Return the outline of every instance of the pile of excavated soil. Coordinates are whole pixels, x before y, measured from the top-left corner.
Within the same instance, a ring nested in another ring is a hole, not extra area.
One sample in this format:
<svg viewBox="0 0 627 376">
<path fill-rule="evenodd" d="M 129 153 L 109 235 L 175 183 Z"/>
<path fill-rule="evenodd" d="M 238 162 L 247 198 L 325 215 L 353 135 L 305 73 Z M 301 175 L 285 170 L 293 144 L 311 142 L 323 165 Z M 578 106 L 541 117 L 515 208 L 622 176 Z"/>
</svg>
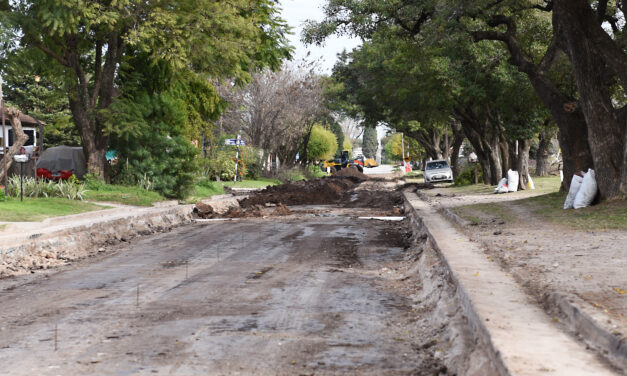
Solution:
<svg viewBox="0 0 627 376">
<path fill-rule="evenodd" d="M 363 180 L 367 180 L 368 178 L 366 175 L 361 172 L 355 167 L 350 167 L 342 169 L 336 173 L 335 172 L 335 176 L 348 177 L 348 176 L 355 177 L 356 177 Z"/>
<path fill-rule="evenodd" d="M 337 175 L 319 179 L 285 184 L 269 187 L 240 201 L 240 208 L 250 208 L 258 205 L 265 206 L 269 204 L 298 205 L 338 205 L 350 208 L 368 208 L 392 210 L 396 213 L 402 213 L 404 201 L 400 190 L 372 189 L 355 189 L 364 181 L 357 176 L 350 176 L 342 177 Z"/>
<path fill-rule="evenodd" d="M 319 179 L 283 184 L 269 187 L 240 201 L 240 207 L 245 208 L 251 207 L 257 205 L 275 204 L 292 205 L 315 205 L 336 204 L 341 202 L 345 197 L 347 192 L 358 186 L 362 179 L 353 176 L 345 177 L 332 176 Z"/>
<path fill-rule="evenodd" d="M 235 218 L 247 218 L 258 217 L 279 216 L 283 216 L 292 214 L 292 211 L 287 207 L 281 203 L 270 206 L 255 205 L 251 207 L 243 208 L 238 208 L 234 207 L 230 208 L 227 212 L 218 217 Z"/>
<path fill-rule="evenodd" d="M 218 212 L 213 209 L 211 205 L 205 204 L 199 202 L 193 210 L 194 213 L 197 218 L 207 219 L 218 218 L 248 218 L 257 217 L 280 216 L 291 215 L 292 211 L 287 207 L 281 203 L 276 204 L 268 203 L 264 205 L 255 205 L 244 208 L 235 206 L 230 207 L 226 212 Z"/>
</svg>

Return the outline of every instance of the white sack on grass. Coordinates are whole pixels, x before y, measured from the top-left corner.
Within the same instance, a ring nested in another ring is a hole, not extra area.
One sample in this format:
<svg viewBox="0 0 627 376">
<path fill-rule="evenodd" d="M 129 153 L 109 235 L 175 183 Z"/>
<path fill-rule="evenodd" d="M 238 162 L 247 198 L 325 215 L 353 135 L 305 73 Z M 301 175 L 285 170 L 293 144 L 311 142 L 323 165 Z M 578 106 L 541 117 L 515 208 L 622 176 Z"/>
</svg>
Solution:
<svg viewBox="0 0 627 376">
<path fill-rule="evenodd" d="M 532 179 L 531 178 L 531 177 L 528 173 L 528 186 L 531 190 L 535 190 L 535 186 Z"/>
<path fill-rule="evenodd" d="M 569 209 L 573 208 L 574 201 L 577 194 L 580 189 L 582 184 L 583 178 L 577 175 L 573 175 L 570 186 L 569 191 L 564 203 L 564 209 Z"/>
<path fill-rule="evenodd" d="M 495 188 L 494 193 L 508 193 L 507 178 L 502 178 L 499 182 L 497 188 Z"/>
<path fill-rule="evenodd" d="M 519 180 L 519 175 L 517 171 L 514 171 L 510 169 L 509 171 L 508 169 L 507 184 L 509 192 L 516 192 L 518 188 Z"/>
<path fill-rule="evenodd" d="M 597 191 L 597 183 L 595 177 L 595 173 L 593 169 L 589 169 L 587 173 L 584 176 L 581 187 L 577 193 L 574 202 L 573 207 L 576 209 L 582 208 L 590 206 L 596 195 Z"/>
</svg>

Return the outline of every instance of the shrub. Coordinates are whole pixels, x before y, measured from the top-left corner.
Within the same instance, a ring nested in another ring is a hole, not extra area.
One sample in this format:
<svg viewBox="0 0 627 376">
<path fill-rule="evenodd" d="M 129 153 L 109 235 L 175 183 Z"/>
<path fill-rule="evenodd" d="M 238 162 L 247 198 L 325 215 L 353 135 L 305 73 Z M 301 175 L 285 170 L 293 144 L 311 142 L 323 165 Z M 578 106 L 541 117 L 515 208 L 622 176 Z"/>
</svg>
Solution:
<svg viewBox="0 0 627 376">
<path fill-rule="evenodd" d="M 298 181 L 306 179 L 305 174 L 301 169 L 296 167 L 286 168 L 280 170 L 277 177 L 281 182 L 286 183 Z"/>
<path fill-rule="evenodd" d="M 322 172 L 321 166 L 320 164 L 314 165 L 313 164 L 308 166 L 305 170 L 305 174 L 307 179 L 313 179 L 323 177 L 327 175 L 323 170 Z"/>
<path fill-rule="evenodd" d="M 201 159 L 201 172 L 203 176 L 213 180 L 222 180 L 224 181 L 233 180 L 235 175 L 235 165 L 234 154 L 230 151 L 219 150 L 215 152 L 213 156 Z"/>
<path fill-rule="evenodd" d="M 73 174 L 72 177 L 66 181 L 61 180 L 57 182 L 49 180 L 40 180 L 36 186 L 35 178 L 29 177 L 25 177 L 23 180 L 23 195 L 27 197 L 35 197 L 36 191 L 40 196 L 47 197 L 56 197 L 67 198 L 71 200 L 83 200 L 83 195 L 87 191 L 85 183 L 80 182 Z M 8 192 L 10 196 L 19 197 L 20 193 L 20 176 L 14 176 L 9 179 L 8 186 Z"/>
<path fill-rule="evenodd" d="M 471 185 L 475 183 L 475 166 L 470 164 L 469 163 L 459 175 L 454 178 L 454 186 L 462 186 Z M 483 174 L 481 166 L 479 164 L 478 169 L 478 177 L 477 181 L 482 182 L 483 180 Z"/>
<path fill-rule="evenodd" d="M 241 149 L 242 154 L 242 158 L 244 165 L 244 169 L 245 177 L 251 179 L 256 180 L 260 178 L 262 170 L 262 163 L 260 157 L 259 149 L 251 147 L 245 147 Z"/>
<path fill-rule="evenodd" d="M 331 131 L 327 130 L 321 126 L 317 124 L 313 126 L 307 146 L 307 156 L 309 160 L 331 159 L 338 149 L 338 143 L 335 135 Z"/>
</svg>

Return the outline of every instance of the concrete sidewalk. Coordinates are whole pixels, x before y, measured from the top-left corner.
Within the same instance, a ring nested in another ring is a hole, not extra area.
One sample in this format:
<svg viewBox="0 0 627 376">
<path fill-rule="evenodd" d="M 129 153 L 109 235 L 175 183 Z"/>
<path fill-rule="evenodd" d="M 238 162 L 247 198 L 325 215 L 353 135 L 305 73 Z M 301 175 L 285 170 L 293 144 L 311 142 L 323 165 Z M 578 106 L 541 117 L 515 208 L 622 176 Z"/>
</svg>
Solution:
<svg viewBox="0 0 627 376">
<path fill-rule="evenodd" d="M 415 193 L 406 191 L 405 196 L 410 215 L 415 226 L 429 233 L 432 244 L 440 253 L 458 287 L 457 291 L 469 321 L 479 339 L 489 350 L 495 363 L 503 375 L 535 375 L 547 373 L 553 375 L 611 375 L 624 374 L 619 370 L 611 367 L 608 362 L 595 352 L 587 349 L 585 345 L 563 331 L 557 320 L 547 315 L 541 307 L 521 289 L 512 276 L 507 273 L 476 244 L 450 224 L 436 209 L 420 199 Z"/>
</svg>

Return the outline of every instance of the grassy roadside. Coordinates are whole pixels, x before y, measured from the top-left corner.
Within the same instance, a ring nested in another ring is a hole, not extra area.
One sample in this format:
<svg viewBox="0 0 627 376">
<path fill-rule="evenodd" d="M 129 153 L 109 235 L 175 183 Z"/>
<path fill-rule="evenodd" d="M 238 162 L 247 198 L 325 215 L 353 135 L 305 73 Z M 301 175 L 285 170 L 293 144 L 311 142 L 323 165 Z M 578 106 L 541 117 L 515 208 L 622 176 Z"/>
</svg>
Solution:
<svg viewBox="0 0 627 376">
<path fill-rule="evenodd" d="M 472 223 L 479 223 L 487 218 L 494 218 L 508 222 L 518 222 L 537 223 L 540 227 L 542 222 L 554 223 L 568 228 L 578 230 L 627 229 L 627 201 L 604 202 L 587 208 L 564 210 L 563 205 L 566 193 L 559 191 L 559 177 L 540 177 L 533 179 L 537 189 L 532 192 L 533 197 L 523 197 L 531 193 L 527 191 L 521 191 L 505 195 L 520 195 L 521 199 L 508 201 L 485 203 L 456 207 L 451 210 Z M 446 189 L 446 193 L 453 193 L 457 195 L 480 194 L 492 194 L 493 187 L 481 184 L 476 186 L 452 187 Z"/>
<path fill-rule="evenodd" d="M 87 202 L 60 198 L 27 198 L 22 202 L 12 197 L 0 202 L 0 221 L 8 222 L 39 221 L 51 217 L 68 215 L 103 209 L 108 207 Z M 151 206 L 155 203 L 167 199 L 156 192 L 146 190 L 141 188 L 117 185 L 97 184 L 83 194 L 83 198 L 88 201 L 107 202 L 112 202 L 136 206 Z M 195 186 L 195 193 L 185 202 L 193 202 L 216 195 L 225 193 L 225 187 L 251 188 L 263 188 L 269 185 L 275 185 L 281 183 L 276 179 L 267 179 L 263 178 L 256 180 L 248 180 L 241 182 L 210 182 Z M 0 231 L 5 226 L 0 225 Z"/>
<path fill-rule="evenodd" d="M 85 202 L 65 199 L 63 198 L 25 198 L 22 203 L 19 199 L 11 198 L 7 198 L 6 201 L 0 202 L 0 221 L 11 222 L 41 221 L 47 218 L 51 217 L 68 215 L 103 209 L 107 207 Z"/>
<path fill-rule="evenodd" d="M 214 181 L 201 183 L 196 185 L 194 193 L 190 197 L 185 200 L 185 202 L 192 203 L 200 200 L 209 198 L 215 195 L 225 194 L 224 187 L 237 188 L 257 188 L 261 189 L 272 185 L 276 185 L 281 183 L 278 179 L 268 178 L 261 178 L 257 180 L 245 180 L 241 182 L 218 182 Z"/>
<path fill-rule="evenodd" d="M 110 202 L 114 202 L 128 205 L 141 206 L 151 206 L 156 202 L 166 200 L 163 196 L 156 192 L 143 189 L 138 187 L 104 184 L 100 184 L 96 186 L 89 187 L 87 192 L 83 196 L 84 199 L 89 201 Z"/>
</svg>

